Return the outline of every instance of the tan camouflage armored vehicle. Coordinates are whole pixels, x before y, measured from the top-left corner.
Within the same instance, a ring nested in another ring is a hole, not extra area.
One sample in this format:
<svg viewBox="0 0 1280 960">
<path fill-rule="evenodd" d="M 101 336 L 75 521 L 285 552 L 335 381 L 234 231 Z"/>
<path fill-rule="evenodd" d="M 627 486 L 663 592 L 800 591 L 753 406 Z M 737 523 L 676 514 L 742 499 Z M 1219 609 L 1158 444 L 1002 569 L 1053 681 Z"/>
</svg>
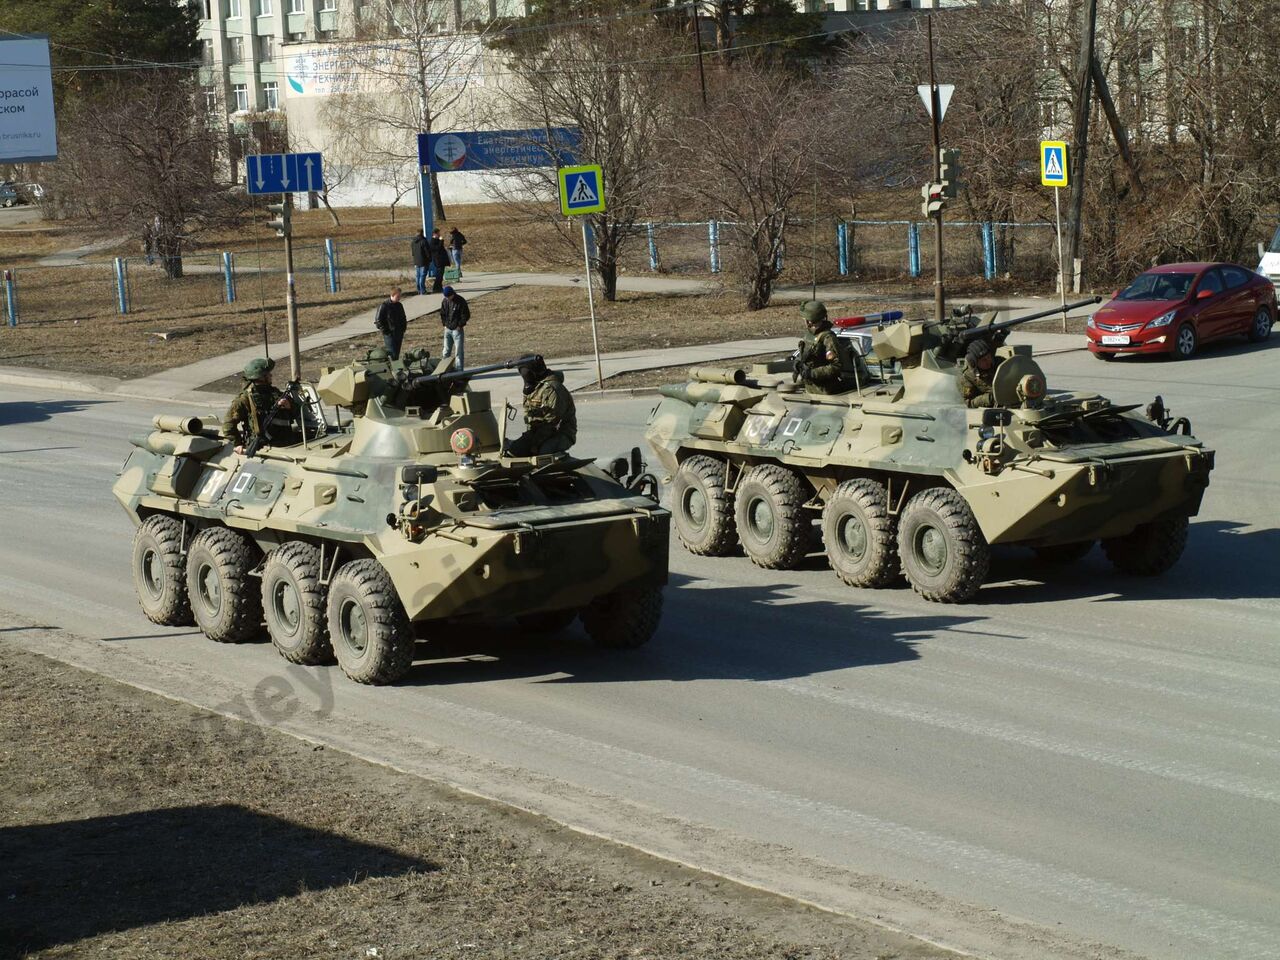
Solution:
<svg viewBox="0 0 1280 960">
<path fill-rule="evenodd" d="M 245 455 L 195 417 L 156 417 L 154 431 L 139 438 L 112 491 L 137 524 L 132 563 L 139 602 L 149 619 L 167 625 L 196 623 L 213 641 L 249 640 L 266 631 L 285 659 L 306 665 L 336 660 L 348 676 L 361 683 L 392 683 L 410 668 L 418 638 L 428 641 L 463 618 L 514 618 L 530 632 L 558 629 L 578 617 L 588 635 L 602 647 L 635 647 L 649 640 L 658 626 L 667 574 L 669 514 L 655 504 L 656 483 L 644 473 L 638 450 L 603 469 L 570 455 L 513 458 L 502 455 L 506 419 L 495 416 L 488 393 L 467 386 L 473 375 L 523 361 L 453 372 L 429 369 L 420 354 L 403 361 L 372 360 L 326 371 L 316 387 L 296 391 L 294 435 Z M 336 406 L 337 422 L 326 421 L 325 403 Z"/>
<path fill-rule="evenodd" d="M 901 321 L 863 332 L 868 364 L 850 372 L 848 391 L 829 396 L 810 393 L 794 381 L 790 362 L 780 361 L 746 369 L 694 368 L 688 383 L 660 388 L 663 398 L 650 417 L 646 437 L 669 474 L 671 508 L 678 538 L 691 553 L 721 557 L 742 549 L 759 567 L 793 568 L 813 548 L 816 521 L 833 571 L 849 585 L 880 588 L 904 576 L 927 599 L 951 603 L 972 598 L 987 576 L 991 544 L 1030 546 L 1046 560 L 1076 560 L 1100 540 L 1110 560 L 1124 572 L 1159 575 L 1176 562 L 1186 542 L 1189 516 L 1196 515 L 1213 466 L 1213 453 L 1191 436 L 1189 422 L 1168 417 L 1159 398 L 1145 416 L 1093 393 L 1047 393 L 1045 376 L 1026 346 L 1003 346 L 1003 330 L 1047 313 L 999 323 L 958 316 L 944 323 Z M 968 409 L 960 394 L 958 359 L 974 338 L 988 338 L 996 354 L 992 408 Z"/>
</svg>

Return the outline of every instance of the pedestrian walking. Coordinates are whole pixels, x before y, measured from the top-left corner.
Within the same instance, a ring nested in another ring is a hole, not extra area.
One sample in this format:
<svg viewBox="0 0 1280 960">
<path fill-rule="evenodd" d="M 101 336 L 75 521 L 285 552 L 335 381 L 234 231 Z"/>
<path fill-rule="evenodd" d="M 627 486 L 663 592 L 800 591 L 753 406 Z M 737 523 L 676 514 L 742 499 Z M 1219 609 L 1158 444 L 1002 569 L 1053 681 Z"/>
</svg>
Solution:
<svg viewBox="0 0 1280 960">
<path fill-rule="evenodd" d="M 465 327 L 470 317 L 469 306 L 465 298 L 455 292 L 452 286 L 444 286 L 440 311 L 443 333 L 443 342 L 442 357 L 455 357 L 455 365 L 459 370 L 464 368 Z"/>
<path fill-rule="evenodd" d="M 394 360 L 399 358 L 400 350 L 407 326 L 407 317 L 403 306 L 400 302 L 402 290 L 398 287 L 392 287 L 389 296 L 378 308 L 375 314 L 374 325 L 383 336 L 384 342 L 389 358 Z"/>
<path fill-rule="evenodd" d="M 154 255 L 155 251 L 155 234 L 151 223 L 146 223 L 143 228 L 142 242 L 145 261 L 147 265 L 153 265 L 155 259 Z"/>
<path fill-rule="evenodd" d="M 453 265 L 458 269 L 458 279 L 462 278 L 463 248 L 467 242 L 466 238 L 458 228 L 453 227 L 450 232 L 448 244 L 450 253 L 452 257 Z"/>
<path fill-rule="evenodd" d="M 433 269 L 433 280 L 432 293 L 438 293 L 442 291 L 442 287 L 444 270 L 450 265 L 449 254 L 441 237 L 439 229 L 434 229 L 429 244 L 430 258 Z"/>
<path fill-rule="evenodd" d="M 416 288 L 419 295 L 426 294 L 425 280 L 431 260 L 428 242 L 423 231 L 419 230 L 416 237 L 411 241 L 411 253 L 416 272 Z"/>
</svg>

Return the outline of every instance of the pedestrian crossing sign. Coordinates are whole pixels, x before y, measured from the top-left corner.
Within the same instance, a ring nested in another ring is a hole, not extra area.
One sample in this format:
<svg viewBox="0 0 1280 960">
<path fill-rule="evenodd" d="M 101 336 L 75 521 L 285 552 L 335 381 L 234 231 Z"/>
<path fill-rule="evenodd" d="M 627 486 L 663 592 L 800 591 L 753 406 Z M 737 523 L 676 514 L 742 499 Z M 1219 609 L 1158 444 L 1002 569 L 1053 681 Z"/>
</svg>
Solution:
<svg viewBox="0 0 1280 960">
<path fill-rule="evenodd" d="M 1067 150 L 1067 144 L 1063 141 L 1042 141 L 1040 145 L 1041 171 L 1041 179 L 1042 185 L 1050 187 L 1068 187 Z"/>
<path fill-rule="evenodd" d="M 598 165 L 582 165 L 560 168 L 558 172 L 559 182 L 559 193 L 562 213 L 567 216 L 604 212 L 606 208 L 603 187 L 602 168 Z"/>
</svg>

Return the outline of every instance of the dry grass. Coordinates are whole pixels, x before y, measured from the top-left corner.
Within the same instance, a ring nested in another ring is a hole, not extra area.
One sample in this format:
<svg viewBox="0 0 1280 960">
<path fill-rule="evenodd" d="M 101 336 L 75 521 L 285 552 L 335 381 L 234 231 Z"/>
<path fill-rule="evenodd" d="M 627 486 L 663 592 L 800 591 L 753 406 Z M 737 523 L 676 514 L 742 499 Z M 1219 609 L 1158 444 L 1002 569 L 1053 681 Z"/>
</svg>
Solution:
<svg viewBox="0 0 1280 960">
<path fill-rule="evenodd" d="M 353 758 L 165 699 L 0 643 L 0 874 L 5 900 L 0 912 L 0 954 L 17 957 L 240 958 L 477 958 L 552 957 L 574 960 L 609 957 L 829 960 L 893 956 L 913 960 L 949 955 L 872 926 L 818 913 L 638 854 Z M 317 709 L 316 691 L 277 675 L 259 685 L 252 699 L 269 687 L 272 711 Z"/>
<path fill-rule="evenodd" d="M 677 365 L 636 371 L 616 375 L 605 379 L 605 389 L 629 389 L 650 388 L 668 384 L 687 382 L 690 364 Z M 741 368 L 747 368 L 756 363 L 763 363 L 780 359 L 786 351 L 774 353 L 753 355 L 728 359 L 707 365 Z M 595 389 L 594 384 L 585 389 Z"/>
</svg>

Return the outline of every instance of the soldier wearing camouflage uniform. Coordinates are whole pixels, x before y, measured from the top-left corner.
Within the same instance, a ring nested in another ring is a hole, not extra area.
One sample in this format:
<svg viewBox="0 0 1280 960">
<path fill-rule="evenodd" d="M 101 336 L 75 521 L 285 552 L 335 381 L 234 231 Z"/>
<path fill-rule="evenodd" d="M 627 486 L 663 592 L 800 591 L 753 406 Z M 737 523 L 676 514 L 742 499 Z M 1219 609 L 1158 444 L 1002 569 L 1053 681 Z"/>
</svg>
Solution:
<svg viewBox="0 0 1280 960">
<path fill-rule="evenodd" d="M 236 453 L 243 454 L 256 437 L 262 437 L 257 444 L 270 443 L 270 435 L 267 421 L 276 409 L 292 410 L 292 403 L 280 390 L 272 386 L 271 381 L 275 361 L 267 358 L 257 358 L 247 363 L 242 372 L 246 384 L 232 402 L 223 420 L 222 430 L 224 437 L 234 440 Z"/>
<path fill-rule="evenodd" d="M 860 356 L 851 355 L 848 345 L 834 333 L 824 304 L 819 301 L 807 301 L 800 308 L 811 337 L 801 344 L 797 362 L 796 372 L 810 392 L 825 394 L 839 394 L 855 387 L 852 371 L 856 368 L 859 377 L 864 384 L 870 376 Z"/>
<path fill-rule="evenodd" d="M 523 435 L 508 443 L 508 455 L 522 457 L 566 452 L 576 440 L 576 409 L 572 396 L 563 383 L 563 373 L 547 369 L 543 357 L 537 356 L 531 362 L 520 367 L 519 371 L 524 381 L 524 415 L 526 430 Z"/>
<path fill-rule="evenodd" d="M 972 408 L 982 408 L 996 406 L 992 390 L 992 380 L 995 367 L 995 361 L 990 343 L 985 339 L 978 339 L 969 344 L 962 366 L 960 376 L 960 390 L 967 407 Z"/>
</svg>

